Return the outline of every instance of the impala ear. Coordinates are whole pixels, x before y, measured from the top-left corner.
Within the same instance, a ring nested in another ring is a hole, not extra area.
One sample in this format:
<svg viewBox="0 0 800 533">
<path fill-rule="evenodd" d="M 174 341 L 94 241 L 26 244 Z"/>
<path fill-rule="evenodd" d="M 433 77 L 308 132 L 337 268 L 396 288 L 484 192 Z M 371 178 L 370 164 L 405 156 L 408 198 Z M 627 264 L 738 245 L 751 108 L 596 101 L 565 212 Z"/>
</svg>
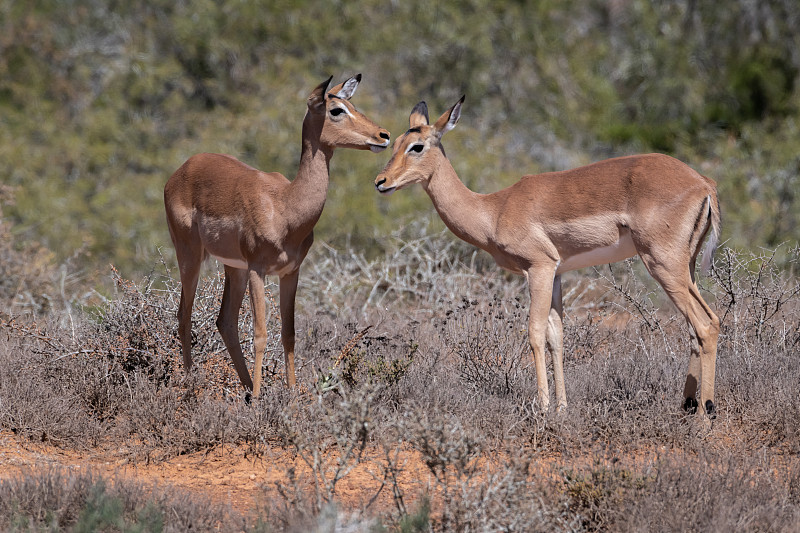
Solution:
<svg viewBox="0 0 800 533">
<path fill-rule="evenodd" d="M 439 137 L 440 137 L 455 127 L 460 117 L 461 111 L 461 107 L 465 99 L 465 95 L 463 95 L 459 101 L 439 118 L 434 125 L 434 129 Z"/>
<path fill-rule="evenodd" d="M 333 76 L 330 76 L 327 80 L 323 82 L 315 88 L 309 96 L 307 102 L 308 108 L 314 110 L 319 110 L 324 104 L 324 99 L 326 90 L 331 81 Z"/>
<path fill-rule="evenodd" d="M 421 101 L 414 107 L 411 113 L 409 118 L 410 128 L 420 127 L 421 126 L 428 125 L 429 123 L 428 109 L 425 101 Z"/>
<path fill-rule="evenodd" d="M 361 80 L 361 75 L 360 73 L 359 73 L 327 91 L 337 97 L 348 100 L 353 96 Z"/>
</svg>

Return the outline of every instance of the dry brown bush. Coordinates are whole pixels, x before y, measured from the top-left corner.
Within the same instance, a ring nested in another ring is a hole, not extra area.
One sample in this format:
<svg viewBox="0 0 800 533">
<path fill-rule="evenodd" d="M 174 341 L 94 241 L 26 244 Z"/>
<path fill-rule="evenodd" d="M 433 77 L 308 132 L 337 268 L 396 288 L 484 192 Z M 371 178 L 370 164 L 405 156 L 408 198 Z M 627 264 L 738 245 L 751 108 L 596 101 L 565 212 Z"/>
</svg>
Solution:
<svg viewBox="0 0 800 533">
<path fill-rule="evenodd" d="M 92 314 L 77 315 L 71 323 L 56 316 L 36 322 L 4 319 L 0 350 L 0 426 L 26 438 L 68 448 L 91 448 L 112 441 L 128 450 L 131 460 L 154 460 L 230 444 L 244 446 L 250 456 L 263 456 L 276 446 L 291 448 L 308 466 L 308 476 L 294 475 L 282 487 L 282 501 L 269 504 L 271 521 L 288 530 L 295 524 L 315 524 L 336 510 L 337 486 L 364 457 L 364 449 L 382 450 L 372 470 L 394 497 L 395 511 L 382 516 L 388 527 L 398 527 L 417 511 L 407 502 L 419 498 L 397 482 L 397 450 L 410 449 L 422 455 L 431 474 L 430 516 L 419 510 L 418 518 L 438 532 L 452 529 L 583 530 L 640 530 L 648 519 L 668 530 L 715 525 L 786 531 L 800 508 L 797 462 L 800 418 L 797 377 L 800 373 L 800 293 L 796 276 L 776 267 L 770 256 L 754 256 L 722 249 L 712 276 L 700 280 L 722 318 L 717 380 L 718 417 L 710 433 L 684 414 L 679 401 L 689 353 L 686 326 L 663 296 L 631 264 L 575 275 L 566 280 L 565 336 L 568 407 L 562 414 L 542 413 L 535 403 L 535 377 L 526 343 L 526 296 L 521 281 L 471 265 L 469 252 L 439 237 L 401 241 L 384 259 L 368 261 L 354 252 L 321 249 L 308 265 L 314 275 L 304 275 L 298 317 L 299 391 L 283 388 L 278 324 L 270 317 L 269 380 L 262 396 L 247 405 L 213 323 L 220 304 L 221 279 L 213 273 L 198 290 L 193 341 L 199 364 L 188 374 L 182 367 L 176 334 L 179 287 L 166 269 L 136 284 L 117 278 L 118 291 Z M 240 319 L 242 340 L 252 338 L 249 316 Z M 585 457 L 611 457 L 586 470 Z M 658 449 L 659 460 L 637 462 L 637 458 Z M 559 468 L 543 467 L 551 457 L 562 457 Z M 715 522 L 701 513 L 712 507 Z M 572 457 L 575 467 L 560 470 Z M 788 255 L 796 265 L 797 250 Z"/>
<path fill-rule="evenodd" d="M 155 531 L 173 532 L 225 530 L 232 531 L 247 525 L 246 520 L 231 509 L 211 502 L 196 495 L 190 496 L 174 488 L 150 486 L 128 480 L 108 480 L 90 471 L 77 473 L 59 469 L 50 469 L 45 471 L 23 473 L 9 479 L 0 480 L 0 526 L 6 531 Z"/>
</svg>

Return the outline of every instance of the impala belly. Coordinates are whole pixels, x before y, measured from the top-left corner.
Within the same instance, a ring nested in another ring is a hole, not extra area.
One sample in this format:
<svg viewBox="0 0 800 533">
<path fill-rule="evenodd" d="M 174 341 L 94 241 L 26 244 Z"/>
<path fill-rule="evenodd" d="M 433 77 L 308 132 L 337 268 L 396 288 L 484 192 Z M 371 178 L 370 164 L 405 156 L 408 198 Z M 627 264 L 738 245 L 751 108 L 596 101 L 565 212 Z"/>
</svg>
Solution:
<svg viewBox="0 0 800 533">
<path fill-rule="evenodd" d="M 610 245 L 596 248 L 567 257 L 562 259 L 556 271 L 557 274 L 586 267 L 611 263 L 623 260 L 638 254 L 629 231 L 620 236 L 619 240 Z"/>
<path fill-rule="evenodd" d="M 195 218 L 201 240 L 208 253 L 222 264 L 239 269 L 248 269 L 248 265 L 239 248 L 239 239 L 238 220 L 234 218 L 225 218 L 208 216 L 198 213 Z"/>
<path fill-rule="evenodd" d="M 237 259 L 227 258 L 212 254 L 211 255 L 219 262 L 227 266 L 239 269 L 245 269 L 245 270 L 249 268 L 247 262 L 242 259 Z"/>
<path fill-rule="evenodd" d="M 283 277 L 288 274 L 295 270 L 298 266 L 293 262 L 288 262 L 282 265 L 278 265 L 268 270 L 267 274 L 272 275 L 276 275 L 279 277 Z"/>
</svg>

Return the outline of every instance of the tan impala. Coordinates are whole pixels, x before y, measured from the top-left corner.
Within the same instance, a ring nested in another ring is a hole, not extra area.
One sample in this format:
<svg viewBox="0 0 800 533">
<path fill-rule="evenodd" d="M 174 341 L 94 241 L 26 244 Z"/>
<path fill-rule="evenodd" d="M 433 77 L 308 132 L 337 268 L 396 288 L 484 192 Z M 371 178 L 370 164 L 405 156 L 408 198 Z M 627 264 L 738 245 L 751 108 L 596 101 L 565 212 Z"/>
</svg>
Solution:
<svg viewBox="0 0 800 533">
<path fill-rule="evenodd" d="M 688 321 L 692 343 L 692 352 L 684 393 L 684 409 L 697 411 L 696 391 L 700 384 L 700 402 L 708 416 L 714 418 L 714 383 L 719 320 L 701 296 L 694 282 L 695 262 L 706 233 L 711 233 L 703 258 L 703 269 L 708 267 L 719 237 L 720 216 L 715 183 L 674 158 L 658 154 L 640 155 L 606 160 L 572 170 L 525 176 L 512 186 L 492 194 L 476 194 L 463 185 L 445 155 L 440 138 L 458 122 L 464 97 L 430 126 L 426 103 L 420 102 L 410 114 L 410 129 L 395 142 L 393 155 L 375 181 L 378 191 L 386 195 L 414 183 L 421 183 L 445 224 L 460 238 L 489 252 L 502 268 L 525 275 L 530 291 L 529 336 L 536 367 L 539 400 L 543 410 L 549 407 L 549 395 L 545 357 L 546 345 L 552 350 L 555 389 L 559 409 L 566 406 L 563 371 L 561 274 L 568 271 L 622 260 L 637 255 Z"/>
<path fill-rule="evenodd" d="M 224 264 L 225 282 L 221 309 L 216 323 L 243 386 L 257 396 L 260 390 L 263 355 L 266 345 L 266 310 L 264 292 L 265 275 L 278 275 L 280 280 L 281 339 L 285 357 L 287 385 L 295 385 L 294 354 L 294 310 L 299 268 L 313 241 L 313 229 L 323 211 L 329 180 L 329 163 L 336 147 L 380 151 L 389 145 L 389 133 L 376 125 L 361 113 L 349 102 L 361 79 L 360 74 L 328 90 L 331 78 L 319 85 L 309 96 L 302 128 L 302 148 L 297 176 L 291 183 L 282 174 L 262 172 L 224 154 L 199 154 L 191 157 L 172 175 L 165 186 L 164 195 L 168 226 L 179 264 L 182 289 L 178 318 L 184 364 L 188 370 L 192 365 L 191 348 L 191 315 L 201 264 L 210 255 Z M 238 335 L 238 313 L 249 281 L 254 327 L 255 366 L 252 382 L 241 348 Z"/>
</svg>

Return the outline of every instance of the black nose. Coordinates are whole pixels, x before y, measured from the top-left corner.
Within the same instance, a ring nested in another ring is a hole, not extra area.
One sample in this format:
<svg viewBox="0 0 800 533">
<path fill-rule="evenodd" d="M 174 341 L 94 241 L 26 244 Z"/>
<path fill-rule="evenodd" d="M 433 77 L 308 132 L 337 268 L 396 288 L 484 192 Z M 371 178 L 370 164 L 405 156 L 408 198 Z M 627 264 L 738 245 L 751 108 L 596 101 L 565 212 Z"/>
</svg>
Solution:
<svg viewBox="0 0 800 533">
<path fill-rule="evenodd" d="M 390 134 L 387 132 L 380 132 L 379 135 L 381 138 L 389 140 L 390 138 Z"/>
<path fill-rule="evenodd" d="M 387 181 L 386 180 L 385 178 L 376 182 L 376 187 L 378 187 Z"/>
</svg>

